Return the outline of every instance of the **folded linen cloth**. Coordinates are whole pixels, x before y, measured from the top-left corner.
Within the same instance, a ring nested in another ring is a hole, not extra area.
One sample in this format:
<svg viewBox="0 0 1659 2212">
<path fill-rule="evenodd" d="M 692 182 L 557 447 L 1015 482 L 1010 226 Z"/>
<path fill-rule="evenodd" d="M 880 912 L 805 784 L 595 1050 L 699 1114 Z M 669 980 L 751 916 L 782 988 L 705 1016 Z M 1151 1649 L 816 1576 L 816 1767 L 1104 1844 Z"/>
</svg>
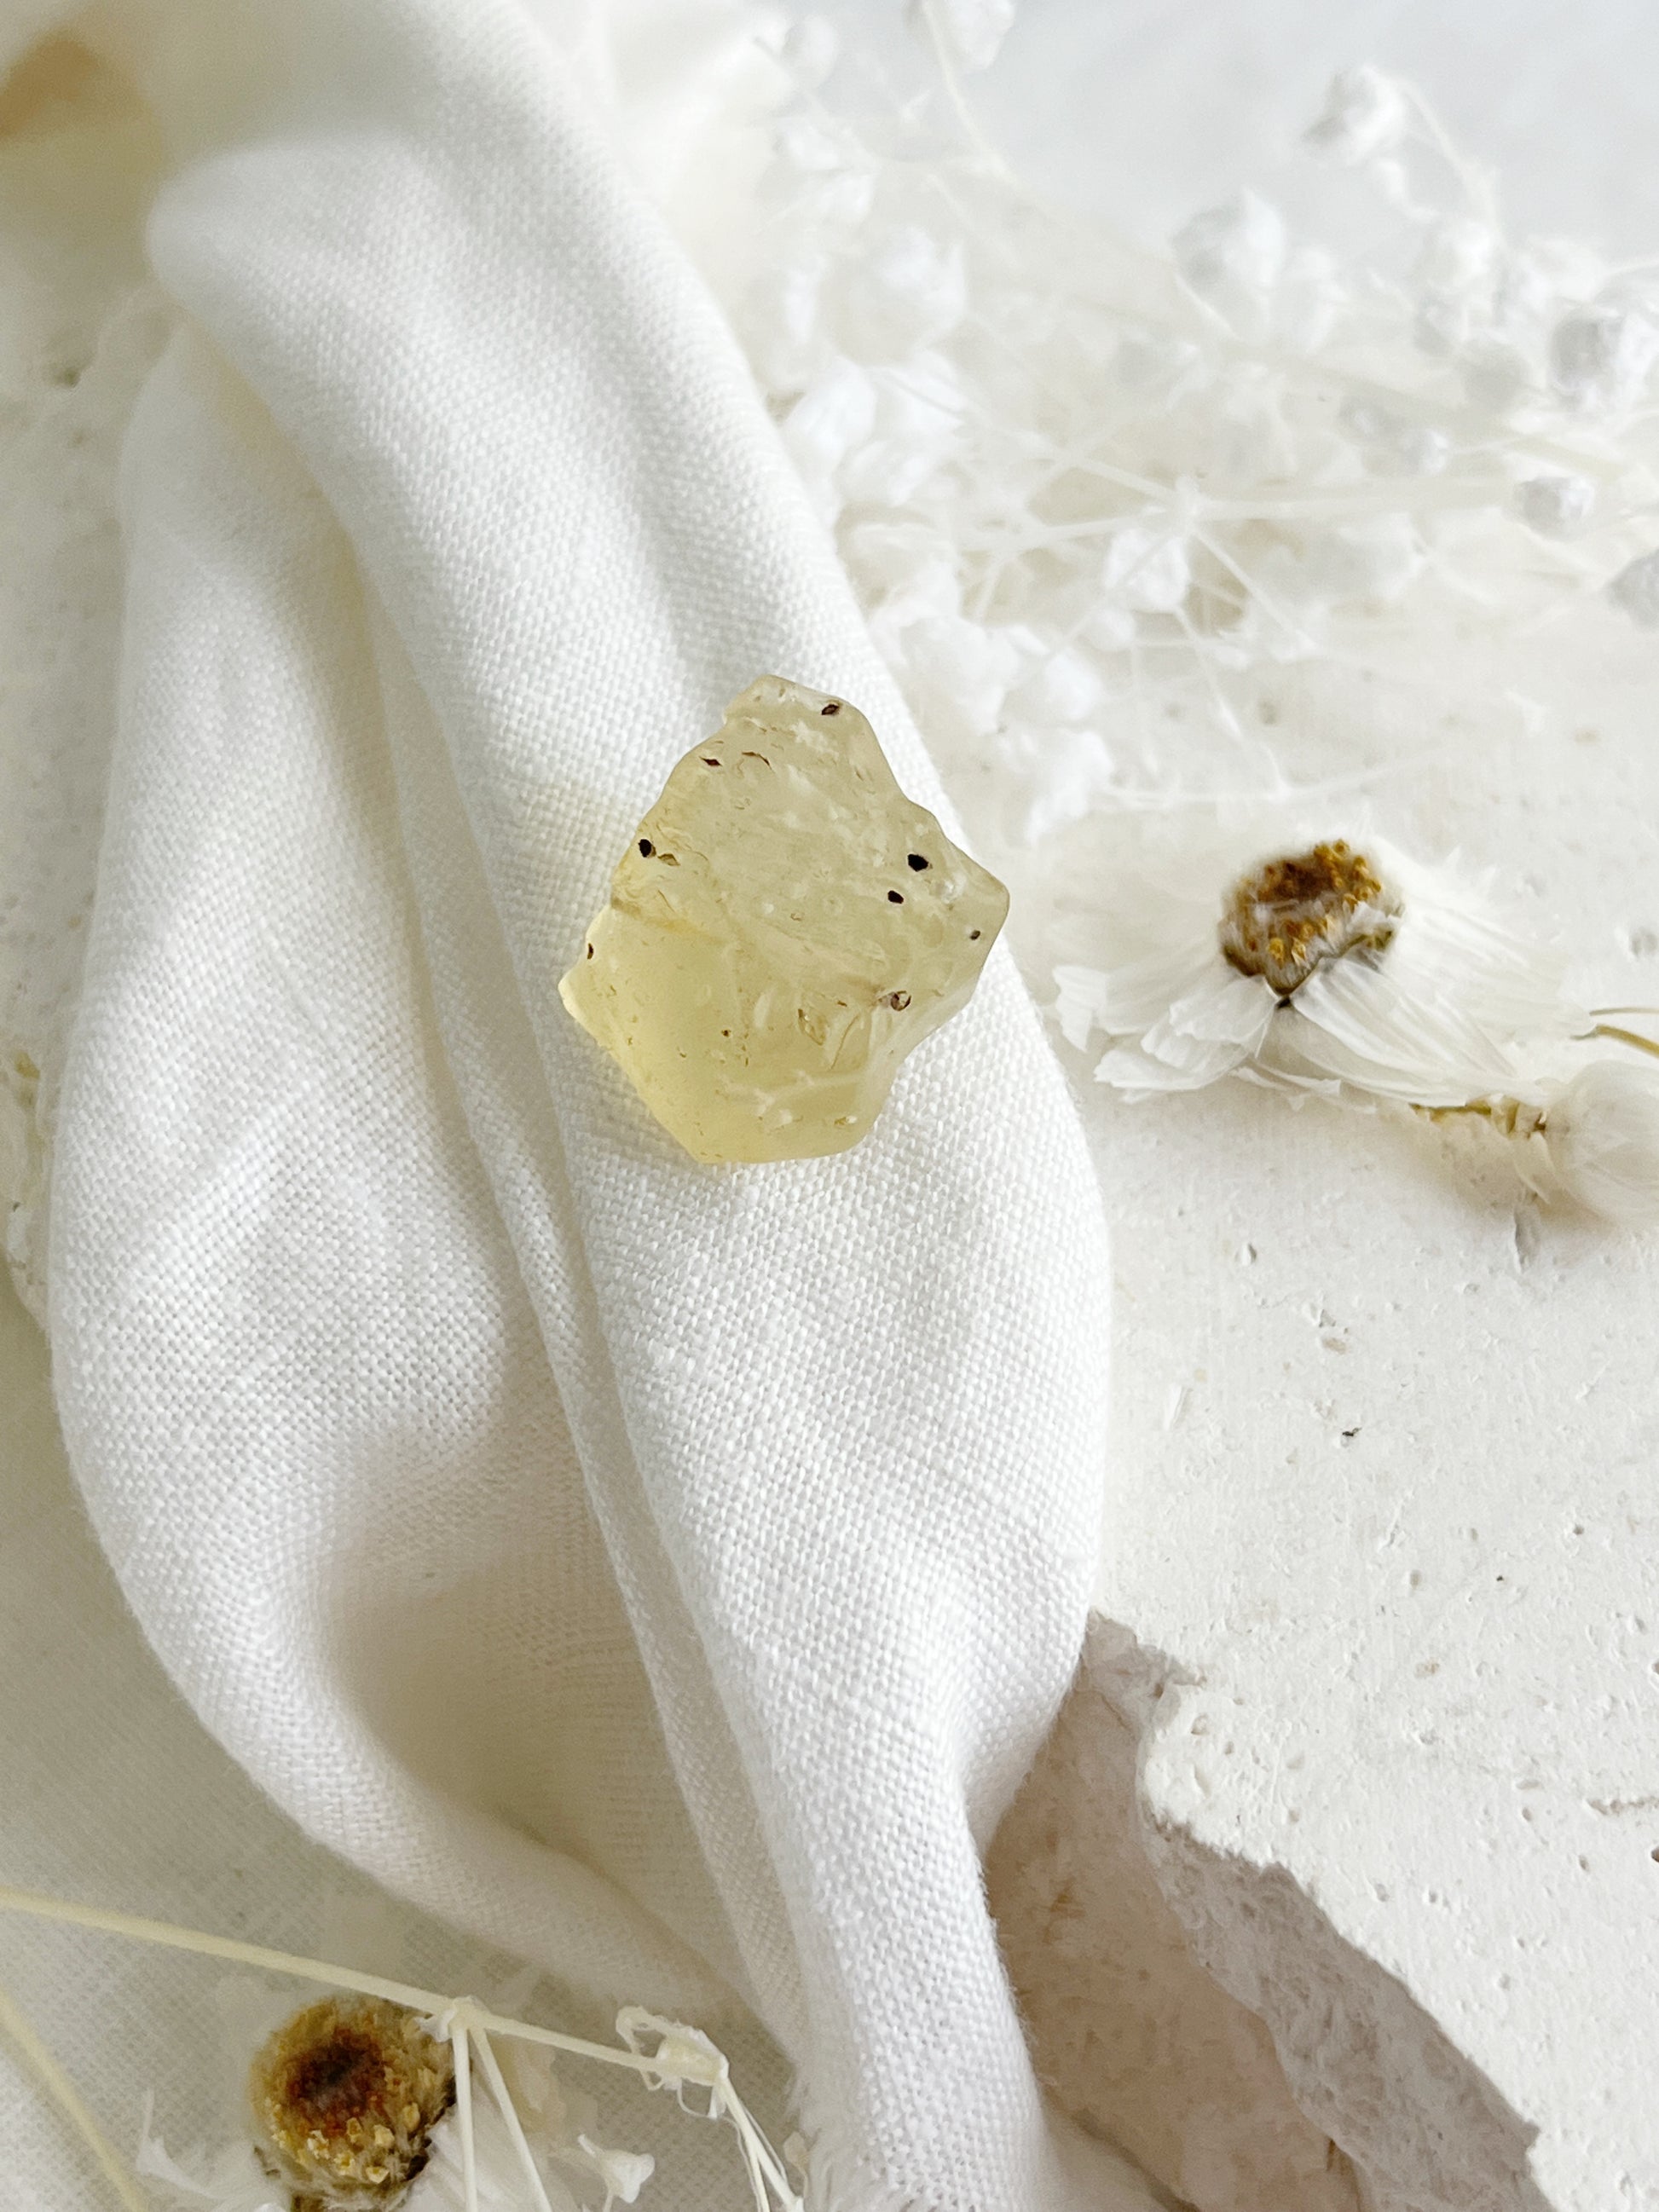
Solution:
<svg viewBox="0 0 1659 2212">
<path fill-rule="evenodd" d="M 174 151 L 149 227 L 154 269 L 187 318 L 142 396 L 127 441 L 128 599 L 116 755 L 85 977 L 60 1109 L 51 1216 L 50 1328 L 65 1438 L 101 1538 L 150 1641 L 210 1728 L 307 1829 L 407 1896 L 597 1993 L 696 2019 L 752 2008 L 796 2065 L 818 2203 L 1006 2212 L 1087 2201 L 1055 2157 L 982 1900 L 978 1856 L 1064 1692 L 1082 1638 L 1103 1455 L 1106 1274 L 1097 1191 L 1063 1090 L 1006 954 L 994 958 L 975 1005 L 910 1063 L 872 1139 L 840 1160 L 723 1170 L 684 1158 L 558 1004 L 556 984 L 634 822 L 672 763 L 763 671 L 846 693 L 872 715 L 907 787 L 947 817 L 933 773 L 713 306 L 583 120 L 553 45 L 519 0 L 111 0 L 86 28 L 143 85 Z"/>
</svg>

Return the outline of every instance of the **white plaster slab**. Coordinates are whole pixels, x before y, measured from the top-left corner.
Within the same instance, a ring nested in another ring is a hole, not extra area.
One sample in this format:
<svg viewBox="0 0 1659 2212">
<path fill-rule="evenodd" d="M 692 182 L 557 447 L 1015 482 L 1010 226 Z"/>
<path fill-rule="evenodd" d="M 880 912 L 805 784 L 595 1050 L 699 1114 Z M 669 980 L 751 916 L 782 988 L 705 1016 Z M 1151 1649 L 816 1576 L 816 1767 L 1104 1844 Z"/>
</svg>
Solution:
<svg viewBox="0 0 1659 2212">
<path fill-rule="evenodd" d="M 1504 1160 L 1454 1136 L 1288 1108 L 1241 1085 L 1135 1107 L 1094 1087 L 1070 1056 L 1116 1223 L 1116 1426 L 1098 1602 L 1143 1648 L 1108 1686 L 1145 1721 L 1141 1810 L 1159 1875 L 1210 1966 L 1269 2021 L 1303 2105 L 1367 2166 L 1378 2205 L 1610 2211 L 1659 2205 L 1659 2106 L 1650 2079 L 1659 2009 L 1659 1245 L 1522 1201 Z M 1266 179 L 1337 66 L 1370 59 L 1419 82 L 1468 151 L 1495 166 L 1516 226 L 1582 235 L 1635 255 L 1659 242 L 1659 187 L 1633 87 L 1659 62 L 1659 16 L 1629 0 L 1568 13 L 1539 0 L 1504 8 L 1417 0 L 1268 0 L 1245 10 L 1216 0 L 1030 0 L 978 104 L 1027 173 L 1152 237 L 1241 181 Z M 1440 757 L 1376 788 L 1378 820 L 1427 854 L 1457 846 L 1506 876 L 1523 903 L 1575 925 L 1587 985 L 1608 1002 L 1659 1001 L 1659 644 L 1594 617 L 1457 677 L 1475 696 L 1388 735 L 1400 751 L 1431 738 Z M 1057 872 L 1080 905 L 1112 849 L 1085 840 L 1024 864 L 1032 971 Z M 1547 709 L 1533 732 L 1502 702 L 1512 688 Z"/>
<path fill-rule="evenodd" d="M 1085 1088 L 1085 1110 L 1117 1225 L 1116 1423 L 1098 1604 L 1150 1652 L 1145 1675 L 1172 1678 L 1147 1720 L 1140 1785 L 1162 1880 L 1212 1972 L 1269 2020 L 1300 2101 L 1370 2174 L 1379 2206 L 1554 2207 L 1567 2212 L 1659 2204 L 1659 2103 L 1650 2093 L 1659 1997 L 1659 1238 L 1627 1237 L 1526 1198 L 1495 1141 L 1287 1103 L 1237 1084 L 1137 1106 Z M 1588 990 L 1603 1004 L 1659 1000 L 1659 756 L 1651 729 L 1659 647 L 1595 618 L 1494 670 L 1547 707 L 1530 735 L 1514 714 L 1439 718 L 1443 757 L 1378 793 L 1382 820 L 1434 848 L 1456 843 L 1573 925 Z"/>
</svg>

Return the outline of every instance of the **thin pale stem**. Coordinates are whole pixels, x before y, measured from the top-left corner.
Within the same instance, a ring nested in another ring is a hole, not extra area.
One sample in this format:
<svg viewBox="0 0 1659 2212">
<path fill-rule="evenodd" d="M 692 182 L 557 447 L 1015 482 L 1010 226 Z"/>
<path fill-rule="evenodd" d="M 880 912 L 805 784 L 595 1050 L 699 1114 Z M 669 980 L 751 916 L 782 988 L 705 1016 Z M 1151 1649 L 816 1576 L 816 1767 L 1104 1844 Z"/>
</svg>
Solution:
<svg viewBox="0 0 1659 2212">
<path fill-rule="evenodd" d="M 253 1968 L 383 1998 L 428 2015 L 453 2011 L 457 2002 L 447 1995 L 330 1964 L 101 1908 L 86 1907 L 0 1884 L 0 1911 L 14 1911 L 40 1918 L 114 1934 L 136 1941 L 222 1959 Z M 623 2068 L 643 2075 L 658 2070 L 645 2056 L 495 2014 L 469 2002 L 466 2017 L 473 2027 Z M 705 2081 L 715 2079 L 711 2065 L 694 2076 Z"/>
<path fill-rule="evenodd" d="M 730 2118 L 738 2135 L 758 2212 L 769 2212 L 774 2198 L 782 2212 L 801 2212 L 801 2200 L 790 2186 L 786 2169 L 743 2106 L 733 2099 L 728 2100 L 725 2116 Z"/>
<path fill-rule="evenodd" d="M 497 2058 L 487 2034 L 479 2030 L 476 2039 L 479 2059 L 493 2095 L 507 2126 L 539 2212 L 553 2212 L 550 2203 Z"/>
<path fill-rule="evenodd" d="M 452 2025 L 449 2038 L 453 2056 L 457 2119 L 460 2140 L 465 2212 L 479 2212 L 477 2187 L 476 2138 L 471 2094 L 471 2039 L 467 2027 L 462 2021 Z"/>
<path fill-rule="evenodd" d="M 1190 648 L 1200 671 L 1218 722 L 1226 734 L 1237 743 L 1247 742 L 1237 714 L 1220 687 L 1210 658 L 1191 620 L 1182 607 L 1173 611 L 1183 640 Z"/>
<path fill-rule="evenodd" d="M 0 1988 L 0 2031 L 12 2042 L 47 2093 L 80 2136 L 126 2212 L 153 2212 L 148 2199 L 113 2149 L 75 2086 L 24 2014 L 3 1988 Z"/>
<path fill-rule="evenodd" d="M 1614 1024 L 1598 1021 L 1589 1034 L 1618 1042 L 1659 1059 L 1659 1042 Z M 1644 1009 L 1631 1009 L 1634 1012 L 1648 1011 Z"/>
</svg>

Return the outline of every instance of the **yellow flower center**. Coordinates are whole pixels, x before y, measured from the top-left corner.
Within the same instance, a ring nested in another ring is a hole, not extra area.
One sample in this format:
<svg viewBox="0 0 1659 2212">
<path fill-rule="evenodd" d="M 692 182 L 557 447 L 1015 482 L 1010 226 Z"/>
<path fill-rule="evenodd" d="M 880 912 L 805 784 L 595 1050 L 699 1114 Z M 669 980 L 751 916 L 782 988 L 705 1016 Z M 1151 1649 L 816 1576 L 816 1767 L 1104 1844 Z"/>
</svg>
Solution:
<svg viewBox="0 0 1659 2212">
<path fill-rule="evenodd" d="M 1368 859 L 1340 840 L 1319 844 L 1302 854 L 1274 859 L 1237 881 L 1226 896 L 1218 933 L 1222 952 L 1231 965 L 1245 975 L 1261 976 L 1281 998 L 1288 999 L 1324 962 L 1357 951 L 1381 951 L 1393 938 L 1401 910 L 1401 901 L 1382 881 Z"/>
<path fill-rule="evenodd" d="M 429 2130 L 453 2100 L 453 2061 L 447 2045 L 426 2035 L 415 2014 L 381 1999 L 339 1996 L 323 2000 L 302 2010 L 270 2039 L 253 2063 L 249 2092 L 267 2144 L 300 2203 L 314 2201 L 320 2212 L 352 2212 L 387 2202 L 426 2160 Z"/>
</svg>

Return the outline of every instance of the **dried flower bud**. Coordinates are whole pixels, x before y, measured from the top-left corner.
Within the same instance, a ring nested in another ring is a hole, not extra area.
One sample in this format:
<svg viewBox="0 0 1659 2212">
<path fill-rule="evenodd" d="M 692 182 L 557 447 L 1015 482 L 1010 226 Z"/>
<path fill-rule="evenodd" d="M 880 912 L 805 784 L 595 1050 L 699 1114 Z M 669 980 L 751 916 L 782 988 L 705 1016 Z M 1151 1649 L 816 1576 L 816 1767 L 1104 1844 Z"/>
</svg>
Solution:
<svg viewBox="0 0 1659 2212">
<path fill-rule="evenodd" d="M 1636 307 L 1619 302 L 1601 301 L 1562 318 L 1550 337 L 1550 378 L 1562 403 L 1577 412 L 1595 414 L 1621 411 L 1635 404 L 1641 397 L 1659 349 L 1659 329 Z"/>
<path fill-rule="evenodd" d="M 937 0 L 931 12 L 921 4 L 921 0 L 912 0 L 910 13 L 912 25 L 925 44 L 935 27 L 946 52 L 957 66 L 973 71 L 986 69 L 994 62 L 1015 15 L 1014 0 Z"/>
<path fill-rule="evenodd" d="M 1269 297 L 1283 276 L 1290 248 L 1285 227 L 1278 210 L 1253 192 L 1245 191 L 1222 205 L 1204 211 L 1190 219 L 1171 240 L 1171 251 L 1180 273 L 1193 292 L 1218 311 L 1237 331 L 1258 325 Z"/>
<path fill-rule="evenodd" d="M 1236 882 L 1228 895 L 1219 929 L 1221 948 L 1228 963 L 1243 975 L 1262 977 L 1281 998 L 1289 998 L 1323 963 L 1360 949 L 1380 951 L 1392 939 L 1402 905 L 1364 856 L 1340 840 L 1320 843 L 1304 854 L 1273 860 Z"/>
<path fill-rule="evenodd" d="M 1595 487 L 1580 473 L 1548 473 L 1522 481 L 1516 488 L 1516 506 L 1524 522 L 1540 534 L 1557 538 L 1571 538 L 1587 524 L 1595 506 Z"/>
<path fill-rule="evenodd" d="M 1613 580 L 1607 587 L 1609 599 L 1639 627 L 1659 629 L 1659 550 L 1642 556 L 1629 562 Z"/>
<path fill-rule="evenodd" d="M 1364 65 L 1340 71 L 1331 82 L 1322 112 L 1304 134 L 1304 142 L 1316 155 L 1344 165 L 1356 165 L 1392 150 L 1404 136 L 1410 116 L 1402 86 L 1371 67 Z"/>
<path fill-rule="evenodd" d="M 1548 1104 L 1539 1127 L 1555 1178 L 1569 1196 L 1603 1218 L 1630 1226 L 1659 1225 L 1659 1070 L 1610 1058 L 1592 1060 Z"/>
<path fill-rule="evenodd" d="M 258 2131 L 283 2180 L 322 2212 L 378 2212 L 418 2171 L 427 2159 L 430 2130 L 453 2100 L 453 2059 L 447 2045 L 426 2034 L 416 2014 L 381 1999 L 336 1996 L 310 2005 L 291 2019 L 261 2048 L 250 2073 L 249 2093 Z"/>
</svg>

